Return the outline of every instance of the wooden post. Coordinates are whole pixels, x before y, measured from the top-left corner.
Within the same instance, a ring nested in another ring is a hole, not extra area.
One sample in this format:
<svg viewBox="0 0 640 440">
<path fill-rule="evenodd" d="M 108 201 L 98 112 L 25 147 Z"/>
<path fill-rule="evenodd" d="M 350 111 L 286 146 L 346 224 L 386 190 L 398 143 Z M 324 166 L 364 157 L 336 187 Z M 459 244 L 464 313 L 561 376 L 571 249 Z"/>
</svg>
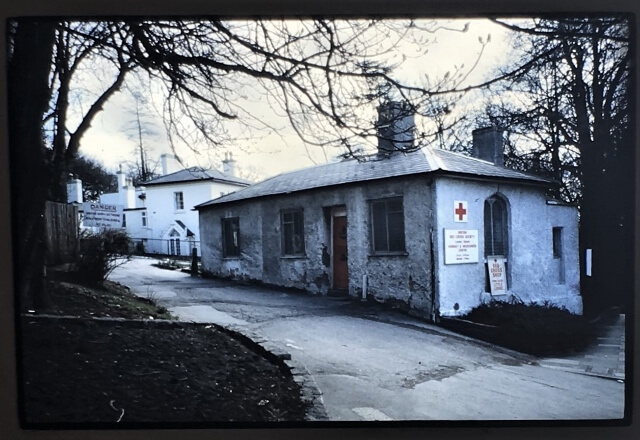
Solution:
<svg viewBox="0 0 640 440">
<path fill-rule="evenodd" d="M 192 249 L 191 275 L 192 276 L 197 276 L 198 274 L 197 250 L 194 246 Z"/>
</svg>

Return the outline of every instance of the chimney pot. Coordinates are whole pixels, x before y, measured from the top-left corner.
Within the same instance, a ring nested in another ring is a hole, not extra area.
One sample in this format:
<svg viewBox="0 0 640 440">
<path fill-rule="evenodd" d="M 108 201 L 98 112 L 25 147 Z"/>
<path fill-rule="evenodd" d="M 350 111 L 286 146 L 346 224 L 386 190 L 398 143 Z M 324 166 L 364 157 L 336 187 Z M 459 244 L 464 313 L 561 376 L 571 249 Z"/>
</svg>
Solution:
<svg viewBox="0 0 640 440">
<path fill-rule="evenodd" d="M 222 160 L 223 168 L 223 173 L 228 174 L 232 176 L 235 176 L 235 161 L 232 156 L 232 152 L 225 152 L 225 157 L 223 161 Z"/>
<path fill-rule="evenodd" d="M 67 203 L 77 203 L 79 204 L 83 203 L 82 183 L 81 180 L 71 178 L 67 183 Z M 74 177 L 71 174 L 70 177 Z"/>
</svg>

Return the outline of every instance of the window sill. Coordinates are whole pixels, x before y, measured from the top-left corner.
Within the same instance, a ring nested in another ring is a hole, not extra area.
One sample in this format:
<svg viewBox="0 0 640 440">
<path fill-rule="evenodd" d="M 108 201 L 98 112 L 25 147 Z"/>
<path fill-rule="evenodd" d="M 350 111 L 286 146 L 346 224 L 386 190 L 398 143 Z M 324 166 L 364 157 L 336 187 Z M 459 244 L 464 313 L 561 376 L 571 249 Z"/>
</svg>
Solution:
<svg viewBox="0 0 640 440">
<path fill-rule="evenodd" d="M 308 258 L 305 253 L 304 255 L 285 255 L 280 257 L 280 259 L 290 260 L 301 259 L 308 259 Z"/>
<path fill-rule="evenodd" d="M 404 252 L 387 252 L 383 253 L 379 252 L 377 253 L 369 254 L 368 258 L 389 257 L 408 257 L 410 253 Z"/>
<path fill-rule="evenodd" d="M 222 258 L 223 261 L 236 260 L 242 260 L 243 258 L 243 256 L 239 255 L 241 256 L 226 256 Z"/>
</svg>

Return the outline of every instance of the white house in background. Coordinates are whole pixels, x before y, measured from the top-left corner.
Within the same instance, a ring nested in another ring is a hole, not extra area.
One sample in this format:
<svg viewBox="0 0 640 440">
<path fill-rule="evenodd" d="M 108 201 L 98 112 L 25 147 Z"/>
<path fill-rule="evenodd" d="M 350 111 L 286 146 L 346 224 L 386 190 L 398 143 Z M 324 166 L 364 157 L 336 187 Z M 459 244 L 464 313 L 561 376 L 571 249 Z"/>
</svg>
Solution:
<svg viewBox="0 0 640 440">
<path fill-rule="evenodd" d="M 229 152 L 223 162 L 223 173 L 215 169 L 204 169 L 199 167 L 183 168 L 172 154 L 161 155 L 162 175 L 146 183 L 145 186 L 135 187 L 132 181 L 126 177 L 121 167 L 117 174 L 118 192 L 100 195 L 100 203 L 122 205 L 124 209 L 123 225 L 136 245 L 143 247 L 146 253 L 186 256 L 191 254 L 191 250 L 195 247 L 199 250 L 199 232 L 198 213 L 192 210 L 194 206 L 247 186 L 251 183 L 235 176 L 235 161 Z"/>
</svg>

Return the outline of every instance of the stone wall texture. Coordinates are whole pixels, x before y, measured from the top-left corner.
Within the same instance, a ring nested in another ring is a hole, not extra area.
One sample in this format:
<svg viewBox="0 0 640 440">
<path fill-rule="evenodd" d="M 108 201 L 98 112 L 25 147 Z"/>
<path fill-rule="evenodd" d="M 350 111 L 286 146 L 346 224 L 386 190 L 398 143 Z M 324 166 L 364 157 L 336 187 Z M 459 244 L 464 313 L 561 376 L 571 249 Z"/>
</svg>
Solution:
<svg viewBox="0 0 640 440">
<path fill-rule="evenodd" d="M 416 175 L 407 177 L 351 184 L 211 206 L 200 211 L 200 227 L 203 268 L 212 275 L 300 289 L 319 294 L 328 294 L 333 286 L 331 260 L 331 211 L 337 209 L 346 211 L 349 285 L 348 296 L 362 298 L 365 284 L 367 298 L 399 306 L 426 318 L 461 315 L 493 297 L 486 291 L 484 244 L 484 201 L 497 193 L 508 202 L 509 247 L 507 268 L 508 294 L 493 299 L 506 300 L 516 298 L 526 302 L 548 302 L 576 313 L 583 312 L 579 289 L 578 223 L 576 207 L 548 205 L 543 187 L 439 176 Z M 397 196 L 403 197 L 406 252 L 391 255 L 378 255 L 372 252 L 370 201 Z M 444 229 L 474 229 L 478 231 L 478 263 L 444 264 Z M 304 213 L 305 255 L 294 257 L 282 255 L 281 211 L 301 208 Z M 241 257 L 223 258 L 221 218 L 239 217 Z M 552 227 L 562 227 L 563 261 L 553 257 Z M 454 201 L 466 201 L 468 213 L 465 223 L 454 222 Z"/>
<path fill-rule="evenodd" d="M 400 305 L 430 317 L 433 298 L 430 235 L 433 215 L 430 184 L 431 180 L 423 176 L 325 188 L 318 190 L 237 202 L 203 209 L 200 214 L 200 226 L 203 269 L 214 275 L 246 280 L 255 280 L 273 285 L 303 289 L 313 293 L 327 294 L 332 287 L 331 248 L 331 212 L 333 208 L 346 209 L 349 283 L 348 294 L 354 297 L 362 297 L 365 276 L 367 297 Z M 369 204 L 371 200 L 403 196 L 406 253 L 394 255 L 373 255 L 371 244 L 371 225 Z M 305 255 L 300 257 L 282 256 L 280 212 L 289 209 L 304 209 Z M 238 258 L 223 258 L 221 220 L 225 217 L 238 217 L 240 225 L 240 247 L 242 255 Z"/>
</svg>

